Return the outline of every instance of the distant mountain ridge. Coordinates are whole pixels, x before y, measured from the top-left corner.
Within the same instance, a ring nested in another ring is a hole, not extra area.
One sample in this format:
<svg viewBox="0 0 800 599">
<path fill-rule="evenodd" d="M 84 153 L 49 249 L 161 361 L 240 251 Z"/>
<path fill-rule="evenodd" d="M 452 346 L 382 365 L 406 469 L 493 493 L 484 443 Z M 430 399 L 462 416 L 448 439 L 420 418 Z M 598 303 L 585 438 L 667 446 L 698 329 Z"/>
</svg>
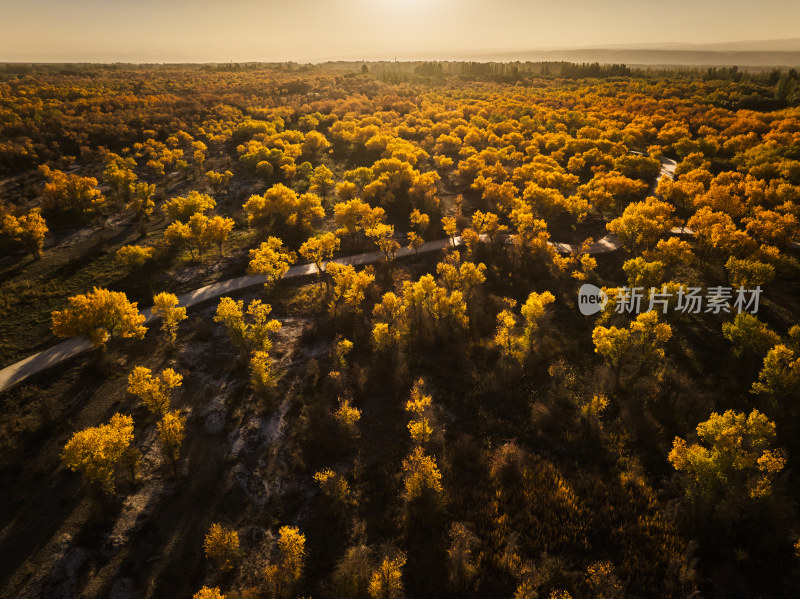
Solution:
<svg viewBox="0 0 800 599">
<path fill-rule="evenodd" d="M 555 48 L 534 48 L 533 51 L 580 50 L 596 49 L 605 50 L 652 50 L 708 52 L 800 52 L 800 37 L 768 40 L 743 40 L 723 42 L 704 42 L 690 43 L 668 42 L 659 43 L 655 42 L 615 44 L 604 44 L 581 46 L 574 46 Z"/>
<path fill-rule="evenodd" d="M 553 61 L 619 63 L 631 65 L 722 66 L 736 65 L 765 67 L 772 66 L 800 67 L 800 37 L 776 40 L 756 40 L 732 42 L 688 44 L 682 43 L 651 43 L 604 45 L 591 47 L 547 48 L 526 50 L 480 51 L 465 57 L 474 60 L 511 61 Z"/>
</svg>

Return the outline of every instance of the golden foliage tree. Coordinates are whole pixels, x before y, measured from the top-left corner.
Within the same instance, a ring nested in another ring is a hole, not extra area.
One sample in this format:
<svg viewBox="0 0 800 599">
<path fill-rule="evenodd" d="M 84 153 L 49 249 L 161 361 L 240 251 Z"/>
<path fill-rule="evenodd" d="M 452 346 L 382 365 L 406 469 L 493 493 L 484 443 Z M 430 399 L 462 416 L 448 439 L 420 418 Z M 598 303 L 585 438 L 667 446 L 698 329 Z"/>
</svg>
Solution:
<svg viewBox="0 0 800 599">
<path fill-rule="evenodd" d="M 186 418 L 177 410 L 165 412 L 157 426 L 159 435 L 159 440 L 166 454 L 174 461 L 178 459 L 182 443 L 185 437 L 185 428 Z"/>
<path fill-rule="evenodd" d="M 659 322 L 657 311 L 648 311 L 637 316 L 627 329 L 615 327 L 596 326 L 593 331 L 592 338 L 595 348 L 595 352 L 601 355 L 614 370 L 618 383 L 621 369 L 628 361 L 639 364 L 640 369 L 657 364 L 664 359 L 663 344 L 671 338 L 673 332 L 669 324 Z"/>
<path fill-rule="evenodd" d="M 178 327 L 181 321 L 187 319 L 187 309 L 184 307 L 179 307 L 178 297 L 174 294 L 163 292 L 154 296 L 153 300 L 154 304 L 152 310 L 153 317 L 160 317 L 162 321 L 161 329 L 165 339 L 169 345 L 173 345 L 176 340 Z"/>
<path fill-rule="evenodd" d="M 52 170 L 46 165 L 40 165 L 39 170 L 48 180 L 43 191 L 42 202 L 42 207 L 45 212 L 62 213 L 83 220 L 104 205 L 105 198 L 97 187 L 98 183 L 97 179 L 93 177 L 84 177 L 74 174 L 68 174 L 58 170 Z"/>
<path fill-rule="evenodd" d="M 312 193 L 299 195 L 292 189 L 282 184 L 275 184 L 262 195 L 252 195 L 242 207 L 248 215 L 248 222 L 252 227 L 265 228 L 275 225 L 297 228 L 301 230 L 309 230 L 316 221 L 322 219 L 325 214 L 320 197 Z"/>
<path fill-rule="evenodd" d="M 669 231 L 674 225 L 672 214 L 674 209 L 670 204 L 651 198 L 644 201 L 631 204 L 627 206 L 620 217 L 608 223 L 607 230 L 617 236 L 628 251 L 635 254 L 655 247 L 659 239 Z"/>
<path fill-rule="evenodd" d="M 758 379 L 753 385 L 752 393 L 763 393 L 779 399 L 789 398 L 800 390 L 800 358 L 795 350 L 783 344 L 779 343 L 769 350 L 764 360 Z"/>
<path fill-rule="evenodd" d="M 74 433 L 63 449 L 61 459 L 65 466 L 71 470 L 80 472 L 90 484 L 97 485 L 105 494 L 113 494 L 115 490 L 115 478 L 119 467 L 123 465 L 130 455 L 128 451 L 133 440 L 133 421 L 130 416 L 115 414 L 108 424 L 90 428 Z"/>
<path fill-rule="evenodd" d="M 362 302 L 364 301 L 366 290 L 376 277 L 368 270 L 357 271 L 352 265 L 344 265 L 336 262 L 332 262 L 327 265 L 327 271 L 332 280 L 331 298 L 329 302 L 329 310 L 332 317 L 336 318 L 340 307 L 344 305 L 349 307 L 356 312 L 360 311 Z"/>
<path fill-rule="evenodd" d="M 204 550 L 206 558 L 210 561 L 222 572 L 228 571 L 233 569 L 234 565 L 240 554 L 240 543 L 238 533 L 234 530 L 226 528 L 219 523 L 213 523 L 211 526 L 204 539 Z"/>
<path fill-rule="evenodd" d="M 385 557 L 377 568 L 373 572 L 369 581 L 368 592 L 371 599 L 402 599 L 404 596 L 404 588 L 402 582 L 402 569 L 406 562 L 406 555 L 399 551 L 394 557 Z"/>
<path fill-rule="evenodd" d="M 258 248 L 250 251 L 249 273 L 260 275 L 266 277 L 265 288 L 269 290 L 287 273 L 290 267 L 296 260 L 296 256 L 284 246 L 282 240 L 276 237 L 269 237 L 267 241 L 262 243 Z"/>
<path fill-rule="evenodd" d="M 182 385 L 183 377 L 171 368 L 164 369 L 160 374 L 154 376 L 150 368 L 137 365 L 129 375 L 128 380 L 128 392 L 139 397 L 145 407 L 154 415 L 163 416 L 169 411 L 172 390 Z"/>
<path fill-rule="evenodd" d="M 291 597 L 294 589 L 301 579 L 305 564 L 305 537 L 297 527 L 282 526 L 278 534 L 278 554 L 276 563 L 268 565 L 265 571 L 265 580 L 269 595 L 274 598 L 279 599 Z"/>
<path fill-rule="evenodd" d="M 162 207 L 162 211 L 169 220 L 185 223 L 195 214 L 202 214 L 213 209 L 216 205 L 216 201 L 210 196 L 197 191 L 190 191 L 187 196 L 181 196 L 173 198 L 164 203 Z"/>
<path fill-rule="evenodd" d="M 321 277 L 323 272 L 323 263 L 332 259 L 335 252 L 339 250 L 340 245 L 340 241 L 338 237 L 332 233 L 325 233 L 319 236 L 309 238 L 299 249 L 300 255 L 306 260 L 314 264 L 317 269 L 318 276 Z"/>
<path fill-rule="evenodd" d="M 136 302 L 129 302 L 125 294 L 95 287 L 91 293 L 69 297 L 70 308 L 52 313 L 52 330 L 55 335 L 61 337 L 79 336 L 91 340 L 95 347 L 104 348 L 107 342 L 117 336 L 125 338 L 143 338 L 147 330 L 143 325 L 145 317 L 139 313 Z"/>
<path fill-rule="evenodd" d="M 128 268 L 138 268 L 142 266 L 153 257 L 155 249 L 151 246 L 131 245 L 125 245 L 118 249 L 115 255 L 117 261 Z"/>
<path fill-rule="evenodd" d="M 19 243 L 32 255 L 35 260 L 39 260 L 44 246 L 44 241 L 45 237 L 48 232 L 48 228 L 44 219 L 41 215 L 39 209 L 33 209 L 28 213 L 18 217 L 8 214 L 2 215 L 2 219 L 0 219 L 0 232 L 8 236 L 15 241 Z"/>
<path fill-rule="evenodd" d="M 223 595 L 218 587 L 212 587 L 203 586 L 200 590 L 193 595 L 193 599 L 226 599 L 226 595 Z"/>
<path fill-rule="evenodd" d="M 254 300 L 249 304 L 245 313 L 242 300 L 235 301 L 228 297 L 222 297 L 214 317 L 214 322 L 221 322 L 225 325 L 234 346 L 247 352 L 258 351 L 269 351 L 272 346 L 270 335 L 281 328 L 281 323 L 274 319 L 268 319 L 272 306 L 263 303 L 259 300 Z"/>
<path fill-rule="evenodd" d="M 402 468 L 405 474 L 404 481 L 406 498 L 411 501 L 421 496 L 427 492 L 441 493 L 442 489 L 441 476 L 435 457 L 426 455 L 422 447 L 418 446 L 403 460 Z"/>
</svg>

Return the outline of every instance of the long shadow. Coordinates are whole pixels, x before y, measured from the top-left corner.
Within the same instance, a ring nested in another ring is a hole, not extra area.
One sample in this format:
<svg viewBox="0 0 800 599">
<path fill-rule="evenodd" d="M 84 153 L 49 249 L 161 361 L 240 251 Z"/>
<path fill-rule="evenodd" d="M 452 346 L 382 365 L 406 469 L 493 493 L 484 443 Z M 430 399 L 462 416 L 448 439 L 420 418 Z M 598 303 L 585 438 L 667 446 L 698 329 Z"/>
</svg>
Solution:
<svg viewBox="0 0 800 599">
<path fill-rule="evenodd" d="M 24 562 L 36 555 L 51 541 L 58 530 L 76 510 L 80 508 L 83 482 L 77 477 L 67 476 L 55 460 L 51 459 L 35 468 L 29 467 L 38 448 L 31 448 L 25 460 L 17 465 L 0 471 L 0 487 L 4 490 L 0 499 L 0 512 L 3 516 L 2 535 L 0 542 L 0 594 L 4 588 L 9 594 L 5 596 L 18 596 L 19 589 L 7 589 L 8 584 Z M 15 581 L 18 585 L 26 581 Z"/>
<path fill-rule="evenodd" d="M 133 534 L 126 548 L 127 554 L 113 578 L 132 578 L 138 596 L 159 597 L 190 596 L 199 589 L 199 581 L 204 577 L 203 540 L 209 526 L 225 510 L 220 508 L 230 490 L 229 481 L 226 476 L 228 447 L 225 436 L 211 438 L 198 423 L 189 427 L 185 449 L 189 475 L 178 479 L 176 491 L 161 498 L 153 516 Z"/>
</svg>

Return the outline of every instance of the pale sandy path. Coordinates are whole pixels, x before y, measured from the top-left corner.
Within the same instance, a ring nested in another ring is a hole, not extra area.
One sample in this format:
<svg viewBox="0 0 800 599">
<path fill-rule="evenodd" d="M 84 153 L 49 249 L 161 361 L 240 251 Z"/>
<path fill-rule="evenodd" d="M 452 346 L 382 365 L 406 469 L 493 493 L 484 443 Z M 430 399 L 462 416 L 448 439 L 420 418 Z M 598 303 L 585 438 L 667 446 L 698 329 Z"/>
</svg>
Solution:
<svg viewBox="0 0 800 599">
<path fill-rule="evenodd" d="M 78 338 L 71 338 L 57 345 L 6 367 L 0 371 L 0 392 L 5 390 L 35 374 L 91 349 L 92 345 L 89 341 Z M 179 304 L 186 307 L 191 307 L 226 294 L 264 284 L 266 281 L 265 277 L 255 275 L 236 278 L 206 286 L 178 296 Z M 382 261 L 385 257 L 379 252 L 369 252 L 333 259 L 334 262 L 356 266 L 371 264 Z M 614 236 L 609 234 L 592 244 L 587 252 L 594 255 L 612 252 L 621 248 L 621 242 Z M 312 275 L 318 273 L 315 264 L 293 265 L 283 278 L 289 279 Z M 416 253 L 423 254 L 440 251 L 452 244 L 449 238 L 425 242 Z M 673 160 L 662 158 L 662 169 L 658 179 L 664 176 L 673 177 L 676 164 Z M 555 242 L 549 242 L 558 252 L 567 254 L 578 251 L 579 245 Z M 406 258 L 414 255 L 414 251 L 404 246 L 395 255 L 396 259 Z M 677 227 L 671 230 L 672 234 L 694 235 L 691 229 Z M 156 320 L 150 313 L 150 307 L 141 311 L 146 317 L 145 325 Z M 461 237 L 456 237 L 453 244 L 457 247 L 463 245 Z M 800 243 L 794 242 L 790 245 L 795 249 L 800 249 Z"/>
</svg>

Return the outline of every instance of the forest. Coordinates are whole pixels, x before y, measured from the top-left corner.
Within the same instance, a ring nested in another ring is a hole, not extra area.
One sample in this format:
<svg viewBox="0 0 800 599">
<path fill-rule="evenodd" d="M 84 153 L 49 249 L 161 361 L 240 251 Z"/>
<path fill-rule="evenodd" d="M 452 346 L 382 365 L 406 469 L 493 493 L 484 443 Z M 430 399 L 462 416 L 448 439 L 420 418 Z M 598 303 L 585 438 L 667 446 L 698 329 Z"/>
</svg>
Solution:
<svg viewBox="0 0 800 599">
<path fill-rule="evenodd" d="M 734 68 L 642 72 L 619 64 L 370 63 L 207 65 L 2 65 L 0 78 L 0 370 L 0 597 L 371 598 L 452 598 L 794 597 L 800 577 L 800 406 L 800 176 L 800 78 L 795 70 L 749 73 Z M 18 362 L 77 337 L 79 350 L 9 383 Z M 602 298 L 594 314 L 580 303 L 587 288 Z"/>
</svg>

